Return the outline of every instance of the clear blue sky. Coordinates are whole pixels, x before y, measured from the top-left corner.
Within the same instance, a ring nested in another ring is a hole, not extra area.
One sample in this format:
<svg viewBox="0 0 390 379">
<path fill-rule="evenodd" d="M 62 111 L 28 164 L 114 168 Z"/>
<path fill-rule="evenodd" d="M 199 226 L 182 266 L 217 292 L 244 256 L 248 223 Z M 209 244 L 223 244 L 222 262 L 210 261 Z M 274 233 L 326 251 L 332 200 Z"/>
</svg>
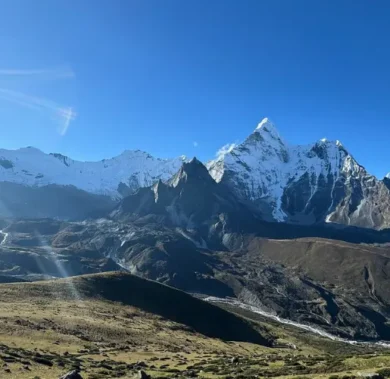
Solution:
<svg viewBox="0 0 390 379">
<path fill-rule="evenodd" d="M 269 117 L 274 122 L 285 139 L 293 143 L 308 143 L 322 138 L 339 139 L 369 171 L 381 177 L 390 170 L 390 1 L 330 0 L 325 1 L 275 0 L 54 0 L 3 0 L 0 6 L 0 121 L 1 147 L 10 148 L 33 145 L 47 152 L 61 152 L 75 158 L 93 160 L 117 155 L 124 149 L 142 149 L 156 156 L 169 157 L 184 154 L 205 160 L 212 157 L 223 144 L 243 140 L 263 117 Z"/>
</svg>

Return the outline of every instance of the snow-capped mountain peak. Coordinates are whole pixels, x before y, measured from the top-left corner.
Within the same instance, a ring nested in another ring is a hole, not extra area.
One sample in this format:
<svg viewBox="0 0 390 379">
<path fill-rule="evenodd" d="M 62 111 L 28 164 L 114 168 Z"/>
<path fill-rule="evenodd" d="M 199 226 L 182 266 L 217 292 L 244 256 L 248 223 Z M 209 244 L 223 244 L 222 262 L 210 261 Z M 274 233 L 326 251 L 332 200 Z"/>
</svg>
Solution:
<svg viewBox="0 0 390 379">
<path fill-rule="evenodd" d="M 228 186 L 242 200 L 252 202 L 263 214 L 273 220 L 310 223 L 324 220 L 355 224 L 375 226 L 384 222 L 384 215 L 389 218 L 385 222 L 390 224 L 390 209 L 379 212 L 374 216 L 369 215 L 379 202 L 373 199 L 380 193 L 389 195 L 389 200 L 380 202 L 380 207 L 388 207 L 390 199 L 390 195 L 384 184 L 366 172 L 348 152 L 338 140 L 334 141 L 323 139 L 309 145 L 293 145 L 285 142 L 272 122 L 265 118 L 243 143 L 235 146 L 206 165 L 215 180 Z"/>
<path fill-rule="evenodd" d="M 281 144 L 285 144 L 275 125 L 268 119 L 270 118 L 264 118 L 257 126 L 254 131 L 254 133 L 259 134 L 262 138 L 270 143 L 274 142 L 273 143 Z"/>
</svg>

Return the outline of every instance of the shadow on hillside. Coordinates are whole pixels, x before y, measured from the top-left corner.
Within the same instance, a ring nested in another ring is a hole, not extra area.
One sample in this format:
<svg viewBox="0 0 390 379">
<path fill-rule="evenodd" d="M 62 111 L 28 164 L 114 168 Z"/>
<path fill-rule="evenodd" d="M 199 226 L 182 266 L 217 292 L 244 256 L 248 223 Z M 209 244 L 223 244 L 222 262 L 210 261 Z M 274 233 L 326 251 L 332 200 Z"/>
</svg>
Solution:
<svg viewBox="0 0 390 379">
<path fill-rule="evenodd" d="M 128 274 L 122 273 L 116 273 L 112 275 L 96 275 L 79 278 L 75 280 L 77 286 L 81 286 L 81 291 L 88 296 L 94 297 L 97 295 L 105 299 L 137 307 L 147 312 L 159 315 L 165 318 L 188 326 L 195 331 L 210 337 L 217 338 L 227 341 L 237 341 L 250 342 L 270 346 L 272 342 L 265 338 L 246 321 L 228 312 L 173 288 Z"/>
</svg>

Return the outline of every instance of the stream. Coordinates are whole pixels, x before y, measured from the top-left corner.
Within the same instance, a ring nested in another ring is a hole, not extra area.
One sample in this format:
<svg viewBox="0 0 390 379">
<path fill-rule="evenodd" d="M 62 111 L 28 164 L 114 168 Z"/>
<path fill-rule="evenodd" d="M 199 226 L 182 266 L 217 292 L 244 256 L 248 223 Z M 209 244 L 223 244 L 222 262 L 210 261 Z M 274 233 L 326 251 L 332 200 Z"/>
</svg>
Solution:
<svg viewBox="0 0 390 379">
<path fill-rule="evenodd" d="M 344 338 L 339 337 L 324 331 L 324 330 L 305 324 L 303 324 L 290 320 L 282 318 L 274 314 L 265 311 L 260 308 L 256 307 L 246 304 L 234 299 L 227 299 L 215 297 L 209 297 L 202 299 L 212 303 L 223 303 L 227 304 L 256 313 L 276 321 L 280 323 L 293 326 L 321 336 L 335 341 L 346 343 L 353 345 L 357 345 L 376 346 L 384 348 L 390 348 L 390 342 L 386 341 L 373 342 L 363 341 L 351 340 Z"/>
</svg>

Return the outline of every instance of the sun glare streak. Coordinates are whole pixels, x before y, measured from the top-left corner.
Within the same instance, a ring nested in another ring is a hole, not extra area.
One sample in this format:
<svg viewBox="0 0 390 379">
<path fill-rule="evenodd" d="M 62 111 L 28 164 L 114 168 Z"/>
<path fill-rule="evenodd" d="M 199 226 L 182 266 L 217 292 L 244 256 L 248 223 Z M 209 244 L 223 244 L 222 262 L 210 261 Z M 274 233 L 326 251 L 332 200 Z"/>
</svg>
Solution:
<svg viewBox="0 0 390 379">
<path fill-rule="evenodd" d="M 45 252 L 47 252 L 49 256 L 52 260 L 56 266 L 56 267 L 61 278 L 67 278 L 70 276 L 64 267 L 62 263 L 58 258 L 57 254 L 55 253 L 41 234 L 37 231 L 35 231 L 35 235 L 38 239 L 41 247 L 42 247 Z M 70 280 L 66 283 L 68 283 L 72 297 L 76 300 L 81 302 L 81 297 L 78 291 L 71 280 Z M 41 263 L 37 262 L 38 266 Z M 45 270 L 43 267 L 43 274 Z"/>
<path fill-rule="evenodd" d="M 75 120 L 76 114 L 72 107 L 59 104 L 50 99 L 34 96 L 24 92 L 25 91 L 17 91 L 7 88 L 0 88 L 0 99 L 16 104 L 24 108 L 47 115 L 55 121 L 58 125 L 57 129 L 60 136 L 64 136 L 69 128 L 71 122 Z M 22 78 L 24 84 L 28 78 L 41 81 L 47 79 L 74 79 L 76 76 L 71 67 L 65 65 L 48 69 L 30 69 L 0 68 L 0 78 Z"/>
</svg>

